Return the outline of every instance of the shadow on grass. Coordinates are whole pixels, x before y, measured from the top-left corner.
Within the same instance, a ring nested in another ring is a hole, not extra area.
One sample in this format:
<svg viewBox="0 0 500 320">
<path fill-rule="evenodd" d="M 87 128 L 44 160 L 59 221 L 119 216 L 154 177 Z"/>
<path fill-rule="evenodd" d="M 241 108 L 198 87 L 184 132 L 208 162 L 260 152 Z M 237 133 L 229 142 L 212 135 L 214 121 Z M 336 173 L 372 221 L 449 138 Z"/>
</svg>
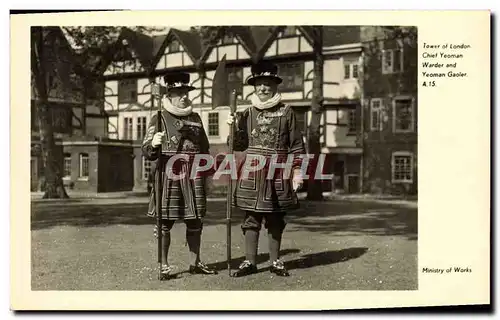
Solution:
<svg viewBox="0 0 500 320">
<path fill-rule="evenodd" d="M 409 239 L 416 240 L 418 232 L 418 217 L 416 204 L 400 203 L 385 203 L 365 201 L 345 200 L 335 200 L 326 202 L 314 202 L 302 201 L 300 210 L 291 212 L 287 215 L 288 225 L 287 230 L 312 232 L 338 236 L 360 235 L 391 236 L 389 235 L 405 236 Z M 101 227 L 120 224 L 127 225 L 152 225 L 156 223 L 155 219 L 146 216 L 147 203 L 88 204 L 82 205 L 74 205 L 70 206 L 58 205 L 54 206 L 48 205 L 32 204 L 31 217 L 31 223 L 32 231 L 56 226 Z M 226 224 L 226 202 L 208 202 L 207 207 L 207 214 L 203 221 L 205 226 Z M 234 207 L 232 221 L 232 226 L 240 225 L 244 216 L 244 212 Z"/>
<path fill-rule="evenodd" d="M 369 248 L 363 247 L 355 247 L 346 249 L 331 251 L 327 251 L 302 255 L 299 258 L 284 262 L 287 270 L 303 269 L 316 267 L 330 265 L 358 258 L 367 252 Z M 216 263 L 206 264 L 211 268 L 221 273 L 223 271 L 227 270 L 227 261 L 222 261 Z M 245 259 L 246 258 L 242 256 L 231 260 L 231 268 L 234 272 Z M 269 254 L 265 253 L 257 255 L 257 264 L 261 264 L 269 261 Z M 295 254 L 301 251 L 298 249 L 286 249 L 279 252 L 281 257 L 291 254 Z M 268 265 L 262 268 L 259 268 L 257 273 L 262 273 L 270 270 Z M 183 274 L 188 273 L 188 271 L 186 270 L 172 275 L 173 277 L 178 278 Z"/>
<path fill-rule="evenodd" d="M 305 231 L 340 236 L 353 236 L 365 234 L 376 236 L 405 236 L 409 240 L 417 240 L 418 236 L 418 210 L 416 205 L 412 205 L 397 203 L 376 203 L 363 201 L 342 200 L 332 202 L 332 206 L 326 206 L 327 210 L 317 210 L 319 206 L 312 203 L 307 203 L 299 210 L 289 215 L 288 219 L 289 223 L 288 231 Z"/>
<path fill-rule="evenodd" d="M 285 266 L 289 271 L 297 269 L 302 269 L 313 268 L 313 267 L 330 265 L 358 258 L 367 252 L 369 248 L 363 247 L 355 247 L 346 249 L 331 251 L 327 251 L 302 255 L 302 256 L 296 259 L 285 262 Z M 270 267 L 266 266 L 267 267 L 259 269 L 258 273 L 269 271 Z"/>
<path fill-rule="evenodd" d="M 75 205 L 66 207 L 62 206 L 48 206 L 32 205 L 31 216 L 31 226 L 33 230 L 48 228 L 61 225 L 83 227 L 104 226 L 116 224 L 132 224 L 136 225 L 153 224 L 155 220 L 144 215 L 147 209 L 147 204 L 106 204 L 102 205 L 90 204 L 80 206 Z"/>
<path fill-rule="evenodd" d="M 312 267 L 328 265 L 346 261 L 360 257 L 368 251 L 368 248 L 364 247 L 354 247 L 345 249 L 333 251 L 327 251 L 316 253 L 308 254 L 304 255 L 299 258 L 285 263 L 286 267 L 290 270 L 299 269 L 312 268 Z"/>
<path fill-rule="evenodd" d="M 89 204 L 81 205 L 65 206 L 59 205 L 55 206 L 47 205 L 32 205 L 31 216 L 31 230 L 37 230 L 59 226 L 98 227 L 102 227 L 121 224 L 126 225 L 154 225 L 157 219 L 146 216 L 146 213 L 148 208 L 146 203 L 132 204 L 123 203 L 121 204 Z M 226 207 L 225 202 L 215 203 L 211 202 L 207 204 L 207 213 L 203 220 L 205 225 L 213 225 L 226 224 Z M 237 209 L 233 209 L 233 214 L 232 225 L 239 225 L 242 221 L 244 216 L 243 212 Z"/>
<path fill-rule="evenodd" d="M 227 270 L 227 261 L 223 261 L 215 263 L 207 263 L 207 266 L 219 272 Z M 245 255 L 240 257 L 231 259 L 231 269 L 233 270 L 237 269 L 240 264 L 245 260 Z M 260 264 L 269 261 L 269 253 L 262 253 L 258 254 L 256 258 L 257 264 Z M 299 253 L 301 251 L 298 249 L 285 249 L 280 251 L 280 256 L 285 256 L 291 254 Z M 179 273 L 180 274 L 189 272 L 186 270 Z M 258 270 L 261 271 L 263 270 Z"/>
</svg>

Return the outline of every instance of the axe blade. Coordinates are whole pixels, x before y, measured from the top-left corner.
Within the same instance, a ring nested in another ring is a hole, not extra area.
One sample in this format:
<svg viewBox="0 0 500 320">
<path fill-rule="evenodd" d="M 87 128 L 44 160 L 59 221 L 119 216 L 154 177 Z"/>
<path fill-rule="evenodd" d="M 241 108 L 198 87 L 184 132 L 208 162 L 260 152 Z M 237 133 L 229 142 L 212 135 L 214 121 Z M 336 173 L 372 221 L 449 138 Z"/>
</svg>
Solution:
<svg viewBox="0 0 500 320">
<path fill-rule="evenodd" d="M 228 75 L 226 67 L 226 55 L 225 53 L 218 65 L 216 69 L 212 86 L 212 110 L 220 106 L 229 106 L 230 102 L 230 96 L 228 90 Z"/>
</svg>

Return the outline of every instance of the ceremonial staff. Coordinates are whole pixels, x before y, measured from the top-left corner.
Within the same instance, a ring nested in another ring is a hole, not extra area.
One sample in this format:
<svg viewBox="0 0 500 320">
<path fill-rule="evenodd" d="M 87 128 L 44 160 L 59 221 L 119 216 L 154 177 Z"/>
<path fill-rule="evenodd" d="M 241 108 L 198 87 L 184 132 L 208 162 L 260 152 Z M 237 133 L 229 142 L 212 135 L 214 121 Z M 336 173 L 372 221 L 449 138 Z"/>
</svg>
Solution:
<svg viewBox="0 0 500 320">
<path fill-rule="evenodd" d="M 228 75 L 226 67 L 226 55 L 224 55 L 218 65 L 214 76 L 212 88 L 212 109 L 222 106 L 229 106 L 230 108 L 231 115 L 234 115 L 236 111 L 236 97 L 237 99 L 236 89 L 229 92 L 228 85 Z M 232 182 L 232 174 L 228 180 L 227 204 L 226 213 L 227 235 L 227 267 L 230 275 L 231 270 L 231 228 L 232 206 L 232 197 L 233 193 Z M 233 141 L 234 137 L 235 123 L 230 124 L 229 141 L 229 146 L 228 159 L 234 159 L 233 150 Z M 233 167 L 231 164 L 230 166 L 231 170 Z"/>
<path fill-rule="evenodd" d="M 227 265 L 229 276 L 231 272 L 231 228 L 232 206 L 232 197 L 233 193 L 232 180 L 232 174 L 228 180 L 227 205 L 226 224 L 227 222 Z M 229 154 L 234 162 L 233 146 L 233 142 L 235 126 L 234 122 L 230 125 L 229 144 Z M 231 115 L 234 115 L 236 111 L 236 100 L 237 96 L 236 94 L 236 90 L 232 90 L 230 94 L 231 97 L 230 102 L 230 109 Z M 233 166 L 230 166 L 231 170 L 233 169 Z"/>
<path fill-rule="evenodd" d="M 162 144 L 158 148 L 158 155 L 156 168 L 155 183 L 155 200 L 157 219 L 157 233 L 158 255 L 158 266 L 159 268 L 158 279 L 162 280 L 161 268 L 162 266 L 162 224 L 162 180 L 163 176 L 162 171 L 163 171 L 162 154 Z M 154 108 L 154 104 L 155 98 L 158 98 L 157 124 L 157 128 L 156 132 L 162 132 L 162 106 L 161 102 L 162 94 L 161 85 L 157 84 L 155 79 L 153 79 L 151 93 L 152 91 L 151 107 L 152 111 Z"/>
</svg>

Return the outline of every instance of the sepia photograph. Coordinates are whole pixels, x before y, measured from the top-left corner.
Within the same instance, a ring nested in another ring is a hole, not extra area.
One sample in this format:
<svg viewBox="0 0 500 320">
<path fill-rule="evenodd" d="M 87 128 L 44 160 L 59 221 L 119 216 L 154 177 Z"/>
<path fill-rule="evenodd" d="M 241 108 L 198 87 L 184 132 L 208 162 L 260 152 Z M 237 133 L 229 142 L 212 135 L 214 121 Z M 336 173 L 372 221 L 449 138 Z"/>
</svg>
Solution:
<svg viewBox="0 0 500 320">
<path fill-rule="evenodd" d="M 10 161 L 10 310 L 89 310 L 262 311 L 391 309 L 409 307 L 467 307 L 491 311 L 491 64 L 491 11 L 147 11 L 121 10 L 11 14 L 10 36 Z"/>
<path fill-rule="evenodd" d="M 257 290 L 292 291 L 392 290 L 410 291 L 419 290 L 418 203 L 418 26 L 398 25 L 196 25 L 30 26 L 31 94 L 30 189 L 31 291 L 92 290 Z"/>
</svg>

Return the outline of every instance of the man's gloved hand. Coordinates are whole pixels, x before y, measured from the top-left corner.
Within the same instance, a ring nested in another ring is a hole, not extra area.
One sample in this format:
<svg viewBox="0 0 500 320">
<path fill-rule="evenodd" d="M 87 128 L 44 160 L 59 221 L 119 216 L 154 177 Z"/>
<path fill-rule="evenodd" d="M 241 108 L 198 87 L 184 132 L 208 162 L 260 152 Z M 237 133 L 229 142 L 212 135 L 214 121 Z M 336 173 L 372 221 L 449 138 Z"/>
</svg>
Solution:
<svg viewBox="0 0 500 320">
<path fill-rule="evenodd" d="M 234 115 L 230 114 L 229 115 L 226 121 L 227 124 L 231 125 L 236 122 L 236 117 Z"/>
<path fill-rule="evenodd" d="M 163 142 L 165 142 L 165 133 L 163 132 L 157 132 L 153 137 L 152 141 L 152 145 L 153 147 L 157 147 L 161 145 L 162 145 Z"/>
<path fill-rule="evenodd" d="M 292 183 L 293 191 L 296 192 L 303 186 L 303 178 L 302 173 L 300 168 L 296 168 L 293 170 L 292 177 Z"/>
</svg>

